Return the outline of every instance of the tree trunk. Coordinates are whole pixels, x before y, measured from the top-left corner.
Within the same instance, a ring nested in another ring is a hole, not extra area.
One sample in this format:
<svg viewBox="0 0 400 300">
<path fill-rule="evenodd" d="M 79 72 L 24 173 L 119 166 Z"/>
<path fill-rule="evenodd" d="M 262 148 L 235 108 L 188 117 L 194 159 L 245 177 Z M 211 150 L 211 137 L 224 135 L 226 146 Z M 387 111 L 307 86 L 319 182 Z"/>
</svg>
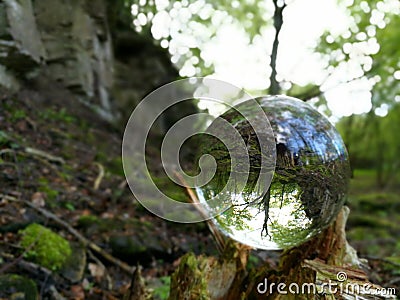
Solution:
<svg viewBox="0 0 400 300">
<path fill-rule="evenodd" d="M 283 23 L 283 11 L 287 5 L 283 2 L 282 6 L 279 5 L 279 0 L 273 0 L 274 6 L 275 7 L 273 20 L 274 20 L 275 35 L 271 55 L 271 60 L 270 65 L 271 69 L 270 82 L 270 86 L 269 90 L 270 94 L 275 95 L 279 94 L 281 90 L 280 85 L 276 78 L 277 74 L 276 65 L 278 51 L 279 41 L 279 34 L 281 30 Z"/>
</svg>

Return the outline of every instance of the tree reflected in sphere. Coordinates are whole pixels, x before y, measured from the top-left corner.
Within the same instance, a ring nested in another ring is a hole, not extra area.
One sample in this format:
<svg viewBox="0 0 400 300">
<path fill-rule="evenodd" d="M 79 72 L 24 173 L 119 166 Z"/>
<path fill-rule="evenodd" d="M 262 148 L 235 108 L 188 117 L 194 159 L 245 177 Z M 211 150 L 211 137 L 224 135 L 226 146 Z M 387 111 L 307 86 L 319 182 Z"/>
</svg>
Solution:
<svg viewBox="0 0 400 300">
<path fill-rule="evenodd" d="M 233 108 L 219 116 L 231 124 L 240 134 L 246 146 L 250 167 L 248 174 L 238 172 L 232 173 L 230 154 L 225 146 L 216 136 L 203 135 L 199 149 L 199 157 L 207 153 L 215 158 L 218 167 L 213 179 L 203 186 L 196 189 L 200 201 L 207 209 L 207 202 L 217 195 L 232 203 L 224 213 L 213 219 L 217 227 L 226 235 L 240 242 L 256 248 L 269 250 L 290 248 L 303 243 L 323 230 L 335 219 L 346 198 L 350 174 L 348 154 L 342 139 L 332 124 L 316 110 L 302 101 L 284 96 L 271 96 L 257 99 L 270 123 L 273 130 L 273 136 L 264 136 L 256 135 L 250 124 L 256 120 L 247 120 Z M 240 189 L 233 185 L 224 190 L 229 177 L 240 178 L 247 176 L 245 187 Z M 261 159 L 276 160 L 275 170 L 260 170 Z M 208 130 L 224 136 L 224 130 L 218 130 L 219 122 L 213 122 Z M 259 139 L 267 139 L 269 147 L 261 149 Z M 272 180 L 258 180 L 261 178 L 272 178 Z M 226 191 L 223 195 L 217 194 L 222 190 Z M 251 106 L 246 110 L 251 111 Z"/>
</svg>

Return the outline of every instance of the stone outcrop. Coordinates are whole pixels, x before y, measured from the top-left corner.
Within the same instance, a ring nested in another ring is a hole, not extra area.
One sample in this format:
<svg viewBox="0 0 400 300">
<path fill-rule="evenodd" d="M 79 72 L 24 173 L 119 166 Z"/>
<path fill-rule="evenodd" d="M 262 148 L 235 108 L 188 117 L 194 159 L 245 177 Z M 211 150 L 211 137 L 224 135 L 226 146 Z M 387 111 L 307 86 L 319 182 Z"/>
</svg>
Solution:
<svg viewBox="0 0 400 300">
<path fill-rule="evenodd" d="M 131 20 L 128 9 L 119 2 L 100 0 L 0 0 L 0 86 L 15 91 L 27 88 L 45 92 L 60 101 L 79 101 L 90 107 L 105 119 L 112 122 L 122 129 L 130 114 L 143 97 L 158 87 L 179 77 L 177 71 L 172 64 L 167 50 L 155 45 L 150 33 L 138 34 L 131 28 Z M 156 130 L 164 132 L 173 121 L 196 111 L 194 104 L 187 104 L 176 109 L 172 109 L 156 122 Z M 70 96 L 58 97 L 59 95 L 72 95 L 73 100 Z"/>
<path fill-rule="evenodd" d="M 110 101 L 110 93 L 113 81 L 113 57 L 112 42 L 107 24 L 106 7 L 104 0 L 86 1 L 73 0 L 69 1 L 55 0 L 48 1 L 14 0 L 0 0 L 0 85 L 12 90 L 17 90 L 28 81 L 33 79 L 41 81 L 41 86 L 46 86 L 47 79 L 49 85 L 55 81 L 75 94 L 77 98 L 93 108 L 105 118 L 111 120 L 115 118 Z"/>
</svg>

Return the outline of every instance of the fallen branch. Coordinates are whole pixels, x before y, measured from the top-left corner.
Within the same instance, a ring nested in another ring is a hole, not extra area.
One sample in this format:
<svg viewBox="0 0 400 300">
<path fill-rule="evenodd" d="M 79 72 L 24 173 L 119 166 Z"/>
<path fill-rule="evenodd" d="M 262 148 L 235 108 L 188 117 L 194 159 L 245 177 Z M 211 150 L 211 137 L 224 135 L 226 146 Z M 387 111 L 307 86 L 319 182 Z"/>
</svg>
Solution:
<svg viewBox="0 0 400 300">
<path fill-rule="evenodd" d="M 13 255 L 8 253 L 0 252 L 0 256 L 6 260 L 13 260 L 7 265 L 15 265 L 19 268 L 33 275 L 33 278 L 39 279 L 41 282 L 46 281 L 50 278 L 52 279 L 51 286 L 53 282 L 57 282 L 61 284 L 65 283 L 65 279 L 57 274 L 46 268 L 35 263 L 26 261 L 20 257 L 16 257 Z"/>
<path fill-rule="evenodd" d="M 9 201 L 20 202 L 34 209 L 43 215 L 47 218 L 50 219 L 65 228 L 83 244 L 83 246 L 87 247 L 99 254 L 108 261 L 112 263 L 131 275 L 135 268 L 130 266 L 116 258 L 102 249 L 97 245 L 91 241 L 86 238 L 65 221 L 61 219 L 57 216 L 49 211 L 39 207 L 34 204 L 27 201 L 21 200 L 15 197 L 7 195 L 0 194 L 0 197 Z"/>
</svg>

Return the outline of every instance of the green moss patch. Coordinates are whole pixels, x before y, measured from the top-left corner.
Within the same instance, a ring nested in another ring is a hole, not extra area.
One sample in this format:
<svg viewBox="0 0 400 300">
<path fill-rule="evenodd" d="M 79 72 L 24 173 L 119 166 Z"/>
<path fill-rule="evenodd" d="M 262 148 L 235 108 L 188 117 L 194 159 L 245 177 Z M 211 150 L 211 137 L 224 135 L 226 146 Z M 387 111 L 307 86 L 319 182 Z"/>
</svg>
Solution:
<svg viewBox="0 0 400 300">
<path fill-rule="evenodd" d="M 63 265 L 72 252 L 69 242 L 49 229 L 38 224 L 32 224 L 20 232 L 22 236 L 21 245 L 24 248 L 25 252 L 24 256 L 28 259 L 42 266 L 54 271 L 59 270 Z"/>
</svg>

